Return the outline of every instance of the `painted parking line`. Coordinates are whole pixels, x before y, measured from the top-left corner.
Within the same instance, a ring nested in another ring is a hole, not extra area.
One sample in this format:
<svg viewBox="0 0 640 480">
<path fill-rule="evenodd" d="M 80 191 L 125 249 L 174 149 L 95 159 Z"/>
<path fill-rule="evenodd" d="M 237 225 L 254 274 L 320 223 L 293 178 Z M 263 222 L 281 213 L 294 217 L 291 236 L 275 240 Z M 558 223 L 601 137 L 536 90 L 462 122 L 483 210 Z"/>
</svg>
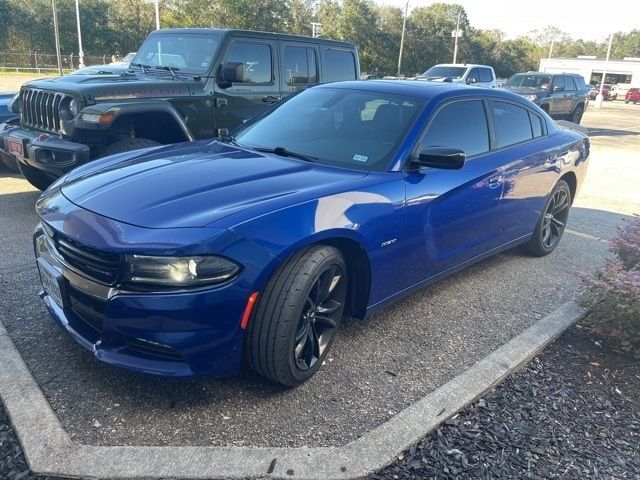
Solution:
<svg viewBox="0 0 640 480">
<path fill-rule="evenodd" d="M 601 242 L 608 243 L 608 240 L 602 238 L 578 231 L 566 228 L 565 231 L 567 233 L 584 238 L 591 240 L 599 241 Z"/>
</svg>

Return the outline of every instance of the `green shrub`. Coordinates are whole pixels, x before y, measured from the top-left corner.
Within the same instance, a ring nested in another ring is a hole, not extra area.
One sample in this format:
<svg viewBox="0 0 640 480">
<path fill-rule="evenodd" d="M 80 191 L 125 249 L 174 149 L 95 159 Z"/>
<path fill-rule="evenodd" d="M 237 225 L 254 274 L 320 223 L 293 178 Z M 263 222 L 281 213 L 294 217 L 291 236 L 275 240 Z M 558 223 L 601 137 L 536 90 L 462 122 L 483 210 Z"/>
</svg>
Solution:
<svg viewBox="0 0 640 480">
<path fill-rule="evenodd" d="M 623 350 L 630 351 L 640 354 L 640 218 L 636 218 L 619 229 L 617 234 L 611 241 L 611 250 L 614 254 L 614 258 L 609 261 L 592 275 L 583 278 L 584 290 L 580 299 L 581 306 L 586 309 L 588 313 L 585 323 L 598 333 L 610 336 L 615 339 Z"/>
</svg>

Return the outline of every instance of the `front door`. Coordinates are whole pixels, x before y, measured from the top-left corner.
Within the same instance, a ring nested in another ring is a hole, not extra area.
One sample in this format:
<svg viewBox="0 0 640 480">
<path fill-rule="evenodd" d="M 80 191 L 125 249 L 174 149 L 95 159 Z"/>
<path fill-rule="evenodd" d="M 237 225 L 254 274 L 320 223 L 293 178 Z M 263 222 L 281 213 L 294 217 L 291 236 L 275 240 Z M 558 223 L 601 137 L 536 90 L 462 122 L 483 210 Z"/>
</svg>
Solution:
<svg viewBox="0 0 640 480">
<path fill-rule="evenodd" d="M 406 174 L 406 226 L 412 245 L 406 245 L 410 254 L 404 269 L 413 284 L 443 272 L 474 258 L 498 246 L 499 242 L 496 233 L 496 216 L 499 211 L 503 188 L 503 167 L 501 158 L 490 151 L 489 132 L 485 104 L 481 99 L 464 99 L 447 103 L 436 111 L 421 142 L 421 147 L 442 146 L 462 149 L 467 154 L 467 161 L 461 170 L 446 170 L 431 168 L 414 169 L 408 168 Z"/>
<path fill-rule="evenodd" d="M 233 38 L 228 45 L 226 54 L 222 58 L 222 64 L 229 62 L 244 64 L 244 78 L 242 82 L 235 82 L 230 85 L 225 84 L 219 78 L 215 86 L 214 98 L 215 116 L 219 135 L 223 135 L 240 125 L 243 121 L 253 117 L 281 99 L 280 85 L 277 64 L 277 42 L 273 40 L 246 38 Z"/>
</svg>

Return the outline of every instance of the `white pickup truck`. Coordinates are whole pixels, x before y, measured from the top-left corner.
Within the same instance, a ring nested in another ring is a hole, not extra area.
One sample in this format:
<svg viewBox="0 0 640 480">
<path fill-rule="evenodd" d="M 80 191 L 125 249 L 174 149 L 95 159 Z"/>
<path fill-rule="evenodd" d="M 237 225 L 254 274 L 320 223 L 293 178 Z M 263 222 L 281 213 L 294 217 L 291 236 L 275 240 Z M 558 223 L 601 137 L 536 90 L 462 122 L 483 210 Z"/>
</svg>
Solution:
<svg viewBox="0 0 640 480">
<path fill-rule="evenodd" d="M 417 78 L 420 80 L 435 81 L 444 82 L 459 83 L 490 88 L 497 88 L 497 82 L 494 70 L 491 66 L 472 64 L 439 64 L 430 68 Z"/>
</svg>

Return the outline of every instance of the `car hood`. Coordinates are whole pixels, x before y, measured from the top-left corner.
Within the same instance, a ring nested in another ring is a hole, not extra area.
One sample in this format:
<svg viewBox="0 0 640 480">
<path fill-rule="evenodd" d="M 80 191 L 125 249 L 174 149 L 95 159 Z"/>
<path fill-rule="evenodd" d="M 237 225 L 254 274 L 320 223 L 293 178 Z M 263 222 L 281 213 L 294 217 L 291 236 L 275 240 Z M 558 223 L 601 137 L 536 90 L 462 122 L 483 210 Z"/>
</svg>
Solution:
<svg viewBox="0 0 640 480">
<path fill-rule="evenodd" d="M 58 185 L 63 195 L 74 204 L 103 216 L 129 224 L 150 228 L 204 227 L 232 214 L 271 202 L 275 208 L 281 208 L 283 200 L 291 204 L 316 196 L 320 189 L 363 177 L 367 173 L 336 168 L 268 154 L 263 154 L 214 141 L 204 141 L 150 149 L 142 153 L 117 155 L 93 162 L 73 171 Z"/>
</svg>

